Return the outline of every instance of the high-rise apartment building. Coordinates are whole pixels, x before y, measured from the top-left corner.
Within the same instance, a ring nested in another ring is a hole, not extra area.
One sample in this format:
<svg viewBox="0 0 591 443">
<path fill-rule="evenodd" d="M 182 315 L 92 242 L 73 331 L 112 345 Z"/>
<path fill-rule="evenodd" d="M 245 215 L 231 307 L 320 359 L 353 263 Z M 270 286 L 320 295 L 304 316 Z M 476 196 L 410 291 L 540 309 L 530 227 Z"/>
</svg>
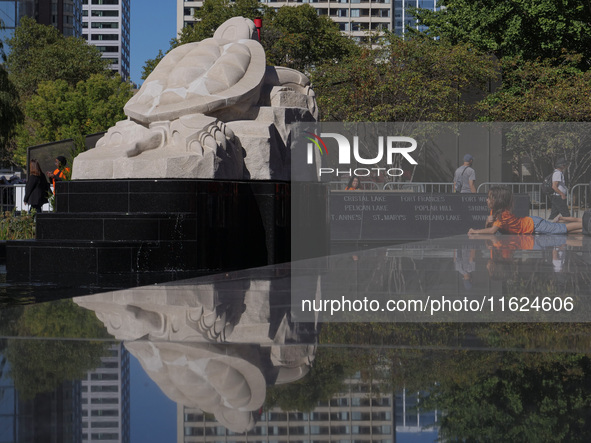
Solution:
<svg viewBox="0 0 591 443">
<path fill-rule="evenodd" d="M 82 36 L 82 0 L 0 0 L 0 20 L 5 29 L 0 34 L 0 38 L 4 39 L 12 34 L 19 23 L 21 18 L 25 16 L 31 17 L 41 24 L 54 26 L 66 36 Z"/>
<path fill-rule="evenodd" d="M 418 27 L 415 19 L 409 12 L 409 8 L 421 8 L 435 10 L 439 9 L 437 0 L 304 0 L 303 3 L 307 3 L 316 9 L 319 15 L 326 15 L 336 22 L 343 33 L 359 40 L 365 38 L 368 31 L 390 30 L 398 35 L 403 35 L 407 27 Z M 194 12 L 202 6 L 203 1 L 187 0 L 177 0 L 177 33 L 185 26 L 195 23 Z M 260 0 L 262 4 L 277 9 L 283 6 L 298 6 L 302 4 L 302 0 Z"/>
<path fill-rule="evenodd" d="M 386 393 L 375 392 L 371 384 L 361 381 L 358 373 L 355 377 L 346 380 L 346 389 L 328 401 L 319 402 L 312 412 L 286 412 L 277 407 L 262 412 L 254 428 L 246 435 L 233 433 L 217 422 L 212 416 L 196 408 L 178 405 L 177 410 L 177 441 L 181 443 L 250 441 L 276 443 L 303 442 L 340 442 L 395 443 L 398 437 L 406 436 L 411 441 L 436 441 L 439 429 L 437 411 L 421 411 L 418 406 L 419 398 L 418 393 L 409 394 L 403 391 L 395 395 Z"/>
<path fill-rule="evenodd" d="M 81 382 L 82 428 L 82 443 L 98 442 L 107 443 L 129 443 L 130 439 L 130 377 L 129 354 L 121 343 L 110 347 L 107 355 L 101 358 L 101 366 L 88 374 Z"/>
<path fill-rule="evenodd" d="M 130 0 L 82 0 L 83 6 L 83 35 L 87 42 L 97 47 L 101 52 L 103 58 L 109 61 L 112 70 L 120 73 L 123 79 L 128 80 L 130 75 Z"/>
</svg>

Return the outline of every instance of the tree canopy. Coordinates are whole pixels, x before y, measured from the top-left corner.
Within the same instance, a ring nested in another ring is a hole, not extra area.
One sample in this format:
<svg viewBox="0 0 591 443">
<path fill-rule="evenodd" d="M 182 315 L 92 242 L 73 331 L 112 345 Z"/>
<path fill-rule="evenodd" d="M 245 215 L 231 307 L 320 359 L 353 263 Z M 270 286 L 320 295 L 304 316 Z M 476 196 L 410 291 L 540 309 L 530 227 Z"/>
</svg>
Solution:
<svg viewBox="0 0 591 443">
<path fill-rule="evenodd" d="M 10 158 L 13 163 L 24 166 L 26 162 L 26 150 L 29 146 L 71 138 L 81 140 L 85 135 L 106 130 L 120 120 L 124 119 L 123 106 L 131 97 L 131 85 L 122 81 L 120 76 L 113 75 L 98 49 L 81 38 L 65 37 L 54 27 L 38 24 L 31 18 L 23 17 L 8 43 L 10 50 L 5 64 L 9 82 L 0 84 L 0 112 L 3 116 L 0 137 L 6 136 L 5 146 L 9 146 Z M 11 119 L 4 119 L 5 104 L 10 105 L 7 109 Z M 6 90 L 5 84 L 13 85 Z M 0 69 L 0 81 L 3 73 Z"/>
<path fill-rule="evenodd" d="M 464 96 L 477 90 L 485 91 L 487 82 L 498 74 L 492 59 L 475 51 L 468 45 L 454 45 L 421 37 L 405 40 L 390 34 L 386 43 L 379 49 L 365 48 L 360 55 L 349 56 L 339 63 L 330 61 L 317 67 L 312 76 L 323 120 L 336 121 L 461 121 L 471 118 L 472 105 Z"/>
<path fill-rule="evenodd" d="M 16 88 L 9 78 L 7 72 L 1 64 L 0 66 L 0 154 L 0 161 L 6 160 L 10 150 L 8 146 L 11 142 L 11 138 L 15 133 L 17 125 L 23 120 L 23 114 L 19 105 L 19 97 Z"/>
<path fill-rule="evenodd" d="M 105 72 L 109 63 L 102 59 L 100 52 L 95 46 L 89 45 L 83 38 L 65 37 L 55 27 L 38 24 L 32 19 L 28 17 L 23 17 L 13 35 L 8 41 L 10 49 L 5 65 L 11 79 L 24 101 L 37 90 L 37 86 L 43 81 L 62 80 L 71 85 L 75 85 L 80 81 L 86 80 L 90 75 Z"/>
<path fill-rule="evenodd" d="M 287 67 L 303 71 L 310 71 L 316 66 L 328 61 L 337 62 L 350 55 L 358 53 L 358 47 L 349 39 L 341 34 L 337 24 L 325 15 L 319 16 L 314 8 L 306 4 L 295 7 L 282 7 L 275 13 L 266 15 L 263 21 L 262 42 L 266 52 L 268 64 Z"/>
<path fill-rule="evenodd" d="M 25 104 L 26 119 L 24 124 L 20 126 L 18 133 L 18 144 L 19 148 L 15 154 L 15 160 L 22 165 L 26 162 L 26 147 L 49 142 L 71 138 L 77 140 L 86 135 L 106 130 L 117 122 L 126 118 L 122 108 L 132 95 L 130 84 L 121 81 L 121 77 L 102 74 L 92 74 L 88 79 L 72 85 L 63 80 L 48 81 L 39 83 L 37 91 Z"/>
<path fill-rule="evenodd" d="M 198 41 L 212 37 L 218 27 L 230 18 L 240 16 L 251 19 L 258 17 L 262 17 L 270 13 L 270 9 L 266 6 L 261 4 L 256 0 L 238 0 L 234 1 L 226 0 L 204 0 L 202 7 L 195 11 L 195 18 L 199 20 L 191 26 L 184 27 L 179 34 L 177 41 L 172 42 L 173 47 L 181 44 Z"/>
<path fill-rule="evenodd" d="M 21 398 L 29 399 L 40 393 L 52 391 L 65 381 L 79 380 L 84 377 L 87 371 L 95 369 L 100 363 L 100 357 L 104 355 L 108 344 L 100 339 L 110 338 L 103 324 L 97 319 L 95 314 L 78 306 L 71 300 L 62 300 L 56 302 L 31 305 L 23 307 L 20 316 L 16 319 L 13 332 L 22 337 L 37 337 L 37 340 L 9 340 L 4 354 L 10 363 L 10 375 Z"/>
<path fill-rule="evenodd" d="M 429 28 L 425 31 L 430 36 L 448 39 L 452 44 L 463 43 L 470 43 L 481 51 L 494 53 L 498 58 L 519 56 L 527 60 L 534 60 L 538 58 L 557 58 L 563 50 L 584 55 L 581 66 L 588 68 L 591 57 L 591 0 L 443 0 L 437 4 L 442 8 L 438 11 L 419 9 L 415 12 L 418 23 Z"/>
</svg>

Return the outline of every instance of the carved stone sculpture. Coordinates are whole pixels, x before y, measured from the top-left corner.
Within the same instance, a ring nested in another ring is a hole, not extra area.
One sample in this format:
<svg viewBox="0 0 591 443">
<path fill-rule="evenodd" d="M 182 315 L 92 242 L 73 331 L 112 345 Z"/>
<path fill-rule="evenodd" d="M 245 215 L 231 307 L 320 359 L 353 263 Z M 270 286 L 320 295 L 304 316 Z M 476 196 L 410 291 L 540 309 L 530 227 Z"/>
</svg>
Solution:
<svg viewBox="0 0 591 443">
<path fill-rule="evenodd" d="M 215 33 L 213 38 L 180 46 L 168 53 L 145 81 L 137 94 L 125 105 L 124 112 L 130 118 L 115 124 L 94 148 L 74 158 L 72 179 L 153 178 L 206 178 L 229 179 L 290 179 L 290 124 L 299 121 L 315 121 L 317 117 L 316 101 L 307 77 L 292 69 L 266 66 L 265 50 L 256 39 L 256 30 L 253 21 L 240 17 L 234 17 L 223 24 Z"/>
</svg>

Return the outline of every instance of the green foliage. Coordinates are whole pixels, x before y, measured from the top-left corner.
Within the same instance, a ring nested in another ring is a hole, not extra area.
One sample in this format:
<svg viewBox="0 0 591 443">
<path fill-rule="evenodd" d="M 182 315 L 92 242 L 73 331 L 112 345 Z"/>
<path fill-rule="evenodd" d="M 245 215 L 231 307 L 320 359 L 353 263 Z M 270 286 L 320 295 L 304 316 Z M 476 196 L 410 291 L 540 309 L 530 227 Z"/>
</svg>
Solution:
<svg viewBox="0 0 591 443">
<path fill-rule="evenodd" d="M 94 46 L 88 45 L 83 38 L 65 37 L 54 27 L 37 24 L 32 18 L 23 17 L 13 36 L 7 41 L 11 49 L 6 62 L 6 67 L 12 80 L 20 94 L 25 100 L 36 92 L 38 85 L 44 81 L 61 80 L 72 86 L 94 74 L 102 73 L 106 71 L 108 63 L 101 58 L 100 51 Z"/>
<path fill-rule="evenodd" d="M 591 428 L 587 422 L 588 412 L 591 407 L 591 400 L 588 395 L 590 389 L 591 363 L 588 356 L 576 354 L 552 354 L 532 355 L 512 353 L 499 354 L 499 365 L 488 370 L 483 367 L 478 377 L 454 383 L 439 384 L 429 402 L 424 407 L 436 406 L 446 412 L 442 415 L 440 435 L 443 439 L 453 441 L 539 441 L 550 442 L 573 441 L 588 441 L 591 436 Z"/>
<path fill-rule="evenodd" d="M 118 120 L 125 118 L 121 108 L 131 96 L 131 87 L 108 70 L 108 62 L 102 59 L 100 51 L 81 38 L 65 37 L 54 27 L 42 25 L 27 17 L 23 17 L 13 36 L 7 41 L 11 49 L 5 64 L 9 78 L 20 97 L 19 107 L 24 112 L 11 114 L 18 121 L 22 121 L 17 127 L 15 136 L 6 143 L 10 148 L 11 162 L 25 167 L 27 148 L 32 145 L 70 138 L 77 140 L 83 135 L 108 129 Z M 2 126 L 6 123 L 3 117 Z"/>
<path fill-rule="evenodd" d="M 481 51 L 495 53 L 499 58 L 507 56 L 520 56 L 528 60 L 534 60 L 540 58 L 557 58 L 562 50 L 583 54 L 580 67 L 588 68 L 591 55 L 591 5 L 589 1 L 568 0 L 444 0 L 437 4 L 446 7 L 437 12 L 421 9 L 414 12 L 419 23 L 428 27 L 428 35 L 446 39 L 454 43 L 470 43 Z"/>
<path fill-rule="evenodd" d="M 40 393 L 52 391 L 63 382 L 82 378 L 88 370 L 92 370 L 100 364 L 100 359 L 109 343 L 94 340 L 109 337 L 104 326 L 93 313 L 74 304 L 72 300 L 62 300 L 55 302 L 26 306 L 22 308 L 22 314 L 16 323 L 15 329 L 18 336 L 40 338 L 32 340 L 13 340 L 8 342 L 5 354 L 11 366 L 10 375 L 21 398 L 29 399 Z M 70 338 L 77 340 L 62 340 Z"/>
<path fill-rule="evenodd" d="M 479 106 L 485 120 L 494 121 L 582 122 L 591 120 L 591 71 L 583 72 L 576 68 L 582 56 L 566 55 L 558 59 L 526 60 L 519 58 L 506 58 L 502 60 L 503 83 L 499 90 L 487 97 Z"/>
<path fill-rule="evenodd" d="M 165 55 L 162 51 L 163 50 L 159 50 L 159 52 L 157 56 L 153 59 L 151 59 L 147 60 L 142 68 L 142 74 L 141 79 L 144 81 L 155 68 Z"/>
<path fill-rule="evenodd" d="M 308 412 L 317 408 L 318 402 L 330 400 L 336 393 L 343 392 L 345 385 L 345 379 L 354 375 L 359 369 L 358 361 L 350 350 L 345 350 L 330 348 L 322 348 L 318 350 L 311 371 L 302 379 L 293 383 L 268 387 L 265 403 L 265 408 L 270 409 L 274 407 L 279 407 L 285 411 L 303 411 Z"/>
<path fill-rule="evenodd" d="M 14 133 L 18 124 L 22 122 L 23 118 L 23 114 L 19 105 L 19 96 L 13 83 L 9 80 L 7 71 L 0 64 L 0 161 L 5 161 L 11 152 L 10 145 L 10 140 Z"/>
<path fill-rule="evenodd" d="M 311 75 L 323 120 L 328 121 L 463 121 L 472 119 L 472 107 L 464 96 L 477 90 L 484 91 L 488 80 L 496 77 L 495 63 L 487 56 L 480 54 L 468 45 L 452 45 L 426 38 L 403 40 L 390 34 L 381 49 L 365 48 L 361 54 L 348 57 L 341 62 L 329 62 L 317 67 Z"/>
<path fill-rule="evenodd" d="M 588 147 L 591 140 L 587 131 L 581 130 L 581 126 L 571 122 L 591 122 L 591 70 L 583 72 L 576 67 L 579 63 L 581 56 L 565 55 L 558 60 L 538 60 L 530 61 L 519 58 L 506 58 L 502 60 L 503 84 L 497 91 L 489 95 L 477 105 L 481 120 L 487 121 L 524 122 L 538 122 L 538 124 L 520 125 L 512 125 L 510 130 L 506 135 L 506 151 L 510 157 L 513 170 L 518 171 L 524 158 L 529 160 L 536 180 L 541 181 L 553 168 L 554 161 L 561 157 L 570 160 L 567 170 L 570 183 L 575 183 L 585 178 L 591 166 L 591 152 Z"/>
<path fill-rule="evenodd" d="M 4 62 L 5 56 L 5 54 L 3 48 L 3 42 L 1 38 L 0 40 L 0 57 Z M 0 18 L 0 31 L 4 30 L 5 28 L 3 21 Z"/>
<path fill-rule="evenodd" d="M 10 212 L 6 211 L 0 219 L 0 240 L 4 241 L 7 240 L 16 240 L 35 239 L 35 220 L 34 213 L 21 213 L 21 215 L 16 215 L 14 211 Z"/>
<path fill-rule="evenodd" d="M 83 137 L 88 134 L 104 131 L 119 121 L 126 118 L 122 108 L 132 95 L 130 84 L 121 81 L 120 77 L 101 74 L 93 74 L 87 79 L 73 86 L 62 80 L 49 81 L 40 83 L 36 93 L 25 104 L 26 119 L 24 124 L 19 127 L 18 136 L 18 149 L 15 154 L 15 161 L 23 166 L 26 161 L 26 148 L 34 145 L 72 138 L 79 150 L 84 144 Z"/>
<path fill-rule="evenodd" d="M 350 40 L 342 35 L 339 30 L 338 25 L 327 16 L 319 16 L 314 8 L 306 4 L 295 7 L 282 7 L 274 14 L 268 14 L 263 21 L 262 42 L 266 52 L 268 64 L 292 68 L 303 71 L 309 71 L 316 65 L 329 61 L 337 62 L 347 56 L 357 53 L 357 46 Z"/>
<path fill-rule="evenodd" d="M 198 41 L 212 37 L 216 29 L 227 20 L 233 17 L 240 16 L 251 19 L 264 16 L 270 9 L 266 6 L 261 4 L 256 0 L 238 0 L 234 1 L 224 0 L 205 0 L 201 8 L 195 11 L 195 16 L 199 21 L 192 26 L 183 28 L 180 33 L 177 44 L 181 44 Z"/>
</svg>

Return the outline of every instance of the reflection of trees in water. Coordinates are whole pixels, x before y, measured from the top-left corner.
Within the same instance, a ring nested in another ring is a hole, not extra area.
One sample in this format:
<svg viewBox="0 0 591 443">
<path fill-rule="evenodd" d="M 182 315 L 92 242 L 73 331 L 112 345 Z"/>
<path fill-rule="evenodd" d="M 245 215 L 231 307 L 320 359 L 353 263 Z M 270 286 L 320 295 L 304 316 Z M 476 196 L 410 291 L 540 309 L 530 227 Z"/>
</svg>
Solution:
<svg viewBox="0 0 591 443">
<path fill-rule="evenodd" d="M 76 306 L 70 299 L 56 302 L 24 306 L 17 309 L 0 311 L 0 332 L 6 336 L 16 336 L 17 338 L 3 340 L 2 351 L 10 365 L 10 376 L 13 380 L 16 389 L 21 399 L 30 399 L 41 393 L 50 392 L 57 388 L 62 382 L 82 379 L 87 371 L 95 369 L 100 363 L 101 358 L 110 344 L 106 342 L 90 340 L 110 337 L 104 327 L 94 314 Z M 17 337 L 36 337 L 36 339 L 21 340 Z"/>
<path fill-rule="evenodd" d="M 438 383 L 423 406 L 436 407 L 444 411 L 440 424 L 440 438 L 456 441 L 533 441 L 540 442 L 563 441 L 588 441 L 591 436 L 591 425 L 588 420 L 591 403 L 591 361 L 587 355 L 577 354 L 537 354 L 508 352 L 496 354 L 497 364 L 493 366 L 481 357 L 475 356 L 475 360 L 482 360 L 478 370 L 466 378 Z"/>
<path fill-rule="evenodd" d="M 314 366 L 306 378 L 294 384 L 272 388 L 265 407 L 280 406 L 285 410 L 312 410 L 319 401 L 325 401 L 345 389 L 344 380 L 357 372 L 361 374 L 361 379 L 373 387 L 367 397 L 401 390 L 425 392 L 429 396 L 421 401 L 423 411 L 437 409 L 443 412 L 440 424 L 440 438 L 455 441 L 590 441 L 591 425 L 587 424 L 591 403 L 591 325 L 564 323 L 416 324 L 355 323 L 329 323 L 322 326 Z"/>
<path fill-rule="evenodd" d="M 315 409 L 319 402 L 328 401 L 337 393 L 342 392 L 345 387 L 345 379 L 354 375 L 361 368 L 350 349 L 342 348 L 323 348 L 306 377 L 293 383 L 280 385 L 275 385 L 267 387 L 267 394 L 264 408 L 268 410 L 274 407 L 279 407 L 286 411 L 294 411 L 309 412 Z"/>
</svg>

